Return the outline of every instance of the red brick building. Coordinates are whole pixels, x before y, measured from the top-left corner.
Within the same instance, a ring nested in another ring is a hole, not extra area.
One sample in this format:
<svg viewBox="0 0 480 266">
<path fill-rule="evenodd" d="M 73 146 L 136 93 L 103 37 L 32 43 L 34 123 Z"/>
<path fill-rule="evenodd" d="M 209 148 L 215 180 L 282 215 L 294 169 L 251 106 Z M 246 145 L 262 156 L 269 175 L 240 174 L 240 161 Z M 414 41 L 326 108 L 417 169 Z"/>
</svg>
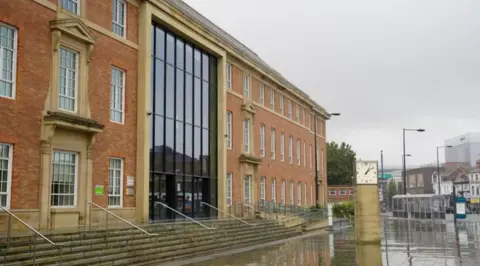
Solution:
<svg viewBox="0 0 480 266">
<path fill-rule="evenodd" d="M 101 213 L 95 205 L 105 207 L 123 217 L 142 223 L 166 217 L 162 203 L 195 217 L 210 214 L 199 204 L 204 201 L 222 209 L 236 201 L 256 202 L 262 200 L 305 206 L 326 202 L 325 122 L 330 116 L 323 108 L 266 64 L 251 51 L 181 1 L 171 0 L 0 0 L 0 206 L 10 210 L 36 228 L 83 226 L 100 219 Z M 0 224 L 5 224 L 6 215 L 0 215 Z"/>
<path fill-rule="evenodd" d="M 355 188 L 351 186 L 328 186 L 328 201 L 331 202 L 336 202 L 349 201 L 353 200 L 354 196 Z"/>
</svg>

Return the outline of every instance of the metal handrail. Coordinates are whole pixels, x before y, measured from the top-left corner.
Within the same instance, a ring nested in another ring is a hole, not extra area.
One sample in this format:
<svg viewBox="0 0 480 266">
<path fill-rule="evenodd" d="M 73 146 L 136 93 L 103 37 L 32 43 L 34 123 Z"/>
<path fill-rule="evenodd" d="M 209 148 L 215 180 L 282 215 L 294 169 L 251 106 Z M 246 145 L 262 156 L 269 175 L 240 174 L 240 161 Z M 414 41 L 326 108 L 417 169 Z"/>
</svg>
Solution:
<svg viewBox="0 0 480 266">
<path fill-rule="evenodd" d="M 228 216 L 232 217 L 237 220 L 241 221 L 241 222 L 251 226 L 257 225 L 255 224 L 251 224 L 235 216 L 230 214 L 215 207 L 209 204 L 204 202 L 199 202 L 202 204 L 207 205 L 207 206 L 223 213 L 227 215 Z"/>
<path fill-rule="evenodd" d="M 133 227 L 146 234 L 149 236 L 158 236 L 158 234 L 154 233 L 150 233 L 136 225 L 119 216 L 108 210 L 92 202 L 89 203 L 90 207 L 90 226 L 92 223 L 92 211 L 91 206 L 94 206 L 107 213 L 107 218 L 109 214 L 128 224 Z M 108 221 L 107 219 L 107 225 L 105 226 L 108 226 Z"/>
<path fill-rule="evenodd" d="M 186 218 L 203 227 L 209 230 L 212 230 L 217 228 L 212 228 L 205 225 L 197 221 L 190 217 L 189 217 L 182 213 L 176 210 L 161 202 L 155 201 L 156 204 L 160 204 L 165 207 L 175 212 L 176 213 L 181 215 L 181 216 Z"/>
<path fill-rule="evenodd" d="M 61 247 L 64 245 L 55 243 L 45 236 L 29 225 L 17 216 L 5 208 L 1 206 L 0 205 L 0 209 L 4 211 L 21 223 L 36 234 L 45 240 L 49 243 L 54 246 Z M 10 223 L 9 221 L 8 233 L 8 237 L 10 237 L 11 232 L 11 228 Z"/>
<path fill-rule="evenodd" d="M 255 211 L 262 213 L 265 217 L 272 217 L 271 215 L 261 211 L 257 209 L 252 206 L 250 206 L 250 205 L 243 202 L 240 202 L 241 204 L 250 208 L 254 210 Z M 278 221 L 274 216 L 273 219 Z"/>
<path fill-rule="evenodd" d="M 285 218 L 280 220 L 282 222 L 286 222 L 296 218 L 303 218 L 299 216 L 307 213 L 310 213 L 308 212 L 300 212 L 302 213 L 294 214 L 290 215 L 286 217 Z"/>
</svg>

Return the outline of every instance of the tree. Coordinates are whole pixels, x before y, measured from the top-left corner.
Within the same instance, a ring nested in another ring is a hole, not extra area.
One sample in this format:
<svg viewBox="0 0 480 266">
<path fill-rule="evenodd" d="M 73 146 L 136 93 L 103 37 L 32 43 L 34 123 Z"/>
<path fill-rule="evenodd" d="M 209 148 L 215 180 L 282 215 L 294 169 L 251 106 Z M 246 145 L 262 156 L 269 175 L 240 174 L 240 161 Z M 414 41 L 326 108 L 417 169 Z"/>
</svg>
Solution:
<svg viewBox="0 0 480 266">
<path fill-rule="evenodd" d="M 356 153 L 352 150 L 351 145 L 347 144 L 343 142 L 339 145 L 335 142 L 331 142 L 327 143 L 327 173 L 328 185 L 351 185 L 353 180 L 355 163 L 356 159 Z"/>
<path fill-rule="evenodd" d="M 391 179 L 388 183 L 387 191 L 388 201 L 388 202 L 391 206 L 393 196 L 394 196 L 399 193 L 397 193 L 397 187 L 396 183 L 392 180 Z"/>
</svg>

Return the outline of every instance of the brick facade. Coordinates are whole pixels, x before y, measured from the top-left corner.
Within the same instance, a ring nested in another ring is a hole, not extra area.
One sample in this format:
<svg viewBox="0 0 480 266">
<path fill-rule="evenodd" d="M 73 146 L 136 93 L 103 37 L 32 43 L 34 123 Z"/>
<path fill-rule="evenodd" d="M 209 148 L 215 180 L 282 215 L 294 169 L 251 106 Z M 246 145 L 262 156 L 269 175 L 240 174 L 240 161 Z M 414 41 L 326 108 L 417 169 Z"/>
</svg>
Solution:
<svg viewBox="0 0 480 266">
<path fill-rule="evenodd" d="M 336 202 L 349 201 L 353 200 L 355 191 L 355 188 L 351 186 L 328 186 L 328 201 L 331 202 Z"/>
</svg>

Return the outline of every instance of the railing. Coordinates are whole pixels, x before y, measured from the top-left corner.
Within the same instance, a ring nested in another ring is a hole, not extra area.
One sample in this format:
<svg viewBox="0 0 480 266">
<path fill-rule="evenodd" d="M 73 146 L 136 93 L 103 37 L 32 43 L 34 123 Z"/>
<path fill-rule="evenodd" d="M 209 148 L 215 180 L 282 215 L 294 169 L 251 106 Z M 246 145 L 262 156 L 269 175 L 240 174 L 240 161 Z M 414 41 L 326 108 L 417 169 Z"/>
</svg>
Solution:
<svg viewBox="0 0 480 266">
<path fill-rule="evenodd" d="M 242 205 L 252 209 L 253 210 L 262 214 L 265 218 L 270 219 L 277 220 L 277 218 L 271 215 L 259 210 L 252 206 L 243 202 L 240 202 Z"/>
<path fill-rule="evenodd" d="M 269 213 L 283 215 L 289 215 L 301 213 L 308 211 L 308 208 L 305 208 L 301 206 L 295 205 L 290 205 L 279 203 L 273 201 L 269 201 L 261 200 L 257 202 L 257 209 L 258 209 L 266 213 Z"/>
<path fill-rule="evenodd" d="M 226 214 L 226 215 L 235 219 L 241 221 L 241 222 L 251 226 L 257 225 L 255 224 L 251 224 L 235 216 L 221 210 L 209 204 L 204 202 L 200 202 L 200 203 L 216 210 L 221 212 L 222 213 Z"/>
<path fill-rule="evenodd" d="M 178 211 L 163 203 L 155 201 L 155 204 L 159 204 L 170 210 L 195 223 L 209 230 L 213 230 L 217 228 L 212 228 L 205 225 L 182 213 Z"/>
<path fill-rule="evenodd" d="M 111 215 L 138 230 L 149 236 L 158 236 L 158 234 L 152 233 L 150 233 L 136 225 L 119 216 L 108 210 L 92 202 L 89 203 L 90 207 L 90 222 L 89 226 L 93 225 L 92 224 L 92 206 L 94 206 L 99 209 L 105 212 L 106 214 L 106 229 L 108 229 L 108 216 Z"/>
<path fill-rule="evenodd" d="M 38 231 L 29 225 L 24 221 L 14 214 L 5 208 L 1 206 L 0 205 L 0 209 L 8 214 L 8 218 L 7 239 L 7 248 L 9 247 L 12 230 L 12 217 L 25 226 L 30 230 L 35 233 L 36 236 L 39 236 L 53 246 L 57 248 L 60 256 L 60 262 L 59 260 L 60 265 L 62 265 L 63 253 L 63 246 L 64 245 L 55 243 Z M 34 247 L 33 258 L 33 263 L 35 266 L 36 254 L 36 247 L 37 243 L 36 239 L 34 239 L 34 243 L 35 243 Z M 7 252 L 5 252 L 4 259 L 5 262 L 6 260 L 6 256 Z"/>
</svg>

